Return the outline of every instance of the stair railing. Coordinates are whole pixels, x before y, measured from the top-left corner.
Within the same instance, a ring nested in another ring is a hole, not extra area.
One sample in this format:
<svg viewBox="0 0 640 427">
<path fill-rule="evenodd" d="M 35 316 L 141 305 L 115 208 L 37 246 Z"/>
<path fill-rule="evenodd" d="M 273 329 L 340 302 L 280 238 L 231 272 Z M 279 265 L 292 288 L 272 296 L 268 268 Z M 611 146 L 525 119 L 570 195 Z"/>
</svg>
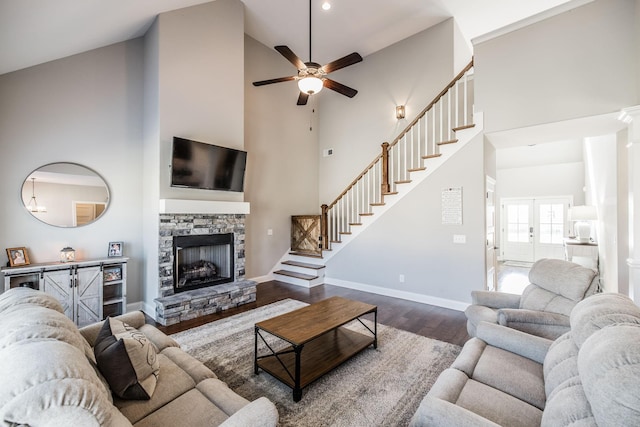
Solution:
<svg viewBox="0 0 640 427">
<path fill-rule="evenodd" d="M 425 169 L 424 160 L 441 155 L 439 147 L 456 141 L 455 136 L 456 131 L 473 126 L 473 61 L 471 61 L 391 143 L 383 142 L 381 152 L 347 187 L 330 205 L 322 204 L 321 223 L 321 247 L 329 250 L 331 242 L 340 242 L 342 235 L 351 234 L 351 226 L 360 225 L 363 216 L 373 215 L 371 206 L 384 205 L 384 195 L 397 194 L 397 185 L 410 182 L 410 173 Z"/>
</svg>

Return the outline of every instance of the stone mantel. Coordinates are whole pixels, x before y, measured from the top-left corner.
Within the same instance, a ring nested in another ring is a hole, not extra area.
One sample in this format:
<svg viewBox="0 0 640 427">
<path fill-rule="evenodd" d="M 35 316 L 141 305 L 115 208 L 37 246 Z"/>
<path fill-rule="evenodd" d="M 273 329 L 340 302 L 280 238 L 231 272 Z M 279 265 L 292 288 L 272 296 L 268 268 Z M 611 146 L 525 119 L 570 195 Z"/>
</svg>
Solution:
<svg viewBox="0 0 640 427">
<path fill-rule="evenodd" d="M 159 213 L 162 214 L 250 214 L 250 206 L 249 202 L 219 201 L 196 200 L 176 199 L 159 199 Z"/>
</svg>

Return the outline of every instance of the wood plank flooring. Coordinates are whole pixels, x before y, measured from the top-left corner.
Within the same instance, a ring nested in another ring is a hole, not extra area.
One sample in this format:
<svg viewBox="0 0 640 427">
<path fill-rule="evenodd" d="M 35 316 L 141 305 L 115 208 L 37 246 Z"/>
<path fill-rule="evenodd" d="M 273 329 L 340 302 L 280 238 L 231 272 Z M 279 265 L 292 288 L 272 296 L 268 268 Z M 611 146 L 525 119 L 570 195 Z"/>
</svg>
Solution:
<svg viewBox="0 0 640 427">
<path fill-rule="evenodd" d="M 148 317 L 148 322 L 156 325 L 159 329 L 168 334 L 175 333 L 284 299 L 289 298 L 309 303 L 313 303 L 336 295 L 378 306 L 378 323 L 390 326 L 420 335 L 462 346 L 469 338 L 466 329 L 466 318 L 463 312 L 395 298 L 324 284 L 309 289 L 276 281 L 271 281 L 258 284 L 256 301 L 233 309 L 187 321 L 165 327 L 156 323 Z"/>
</svg>

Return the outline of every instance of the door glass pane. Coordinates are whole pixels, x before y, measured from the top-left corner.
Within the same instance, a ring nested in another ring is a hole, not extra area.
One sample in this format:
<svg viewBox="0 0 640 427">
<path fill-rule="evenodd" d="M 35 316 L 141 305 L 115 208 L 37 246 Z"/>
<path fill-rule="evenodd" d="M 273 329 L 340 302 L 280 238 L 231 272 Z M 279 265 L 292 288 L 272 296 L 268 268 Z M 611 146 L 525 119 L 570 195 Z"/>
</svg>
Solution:
<svg viewBox="0 0 640 427">
<path fill-rule="evenodd" d="M 525 205 L 507 205 L 507 216 L 508 220 L 507 229 L 508 230 L 507 237 L 509 242 L 529 242 L 529 210 L 528 205 L 524 204 Z"/>
<path fill-rule="evenodd" d="M 539 209 L 540 228 L 539 237 L 539 242 L 547 244 L 562 244 L 562 240 L 564 235 L 564 211 L 562 202 L 557 204 L 540 204 Z"/>
</svg>

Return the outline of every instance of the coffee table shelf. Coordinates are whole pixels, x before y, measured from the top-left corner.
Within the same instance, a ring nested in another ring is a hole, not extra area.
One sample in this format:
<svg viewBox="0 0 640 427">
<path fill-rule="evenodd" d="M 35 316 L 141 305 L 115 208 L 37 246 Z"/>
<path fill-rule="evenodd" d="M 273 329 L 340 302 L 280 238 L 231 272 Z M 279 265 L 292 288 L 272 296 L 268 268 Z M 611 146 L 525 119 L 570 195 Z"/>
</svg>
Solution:
<svg viewBox="0 0 640 427">
<path fill-rule="evenodd" d="M 263 370 L 293 389 L 293 398 L 297 403 L 301 398 L 303 388 L 365 349 L 370 346 L 377 348 L 377 306 L 349 300 L 341 297 L 333 297 L 326 300 L 256 324 L 255 329 L 255 350 L 254 369 L 256 374 Z M 275 352 L 269 345 L 270 353 L 258 355 L 258 343 L 260 338 L 266 344 L 262 332 L 278 337 L 292 345 Z M 357 319 L 372 334 L 369 335 L 344 327 L 345 324 Z M 360 317 L 370 313 L 374 315 L 373 330 L 363 323 Z"/>
</svg>

